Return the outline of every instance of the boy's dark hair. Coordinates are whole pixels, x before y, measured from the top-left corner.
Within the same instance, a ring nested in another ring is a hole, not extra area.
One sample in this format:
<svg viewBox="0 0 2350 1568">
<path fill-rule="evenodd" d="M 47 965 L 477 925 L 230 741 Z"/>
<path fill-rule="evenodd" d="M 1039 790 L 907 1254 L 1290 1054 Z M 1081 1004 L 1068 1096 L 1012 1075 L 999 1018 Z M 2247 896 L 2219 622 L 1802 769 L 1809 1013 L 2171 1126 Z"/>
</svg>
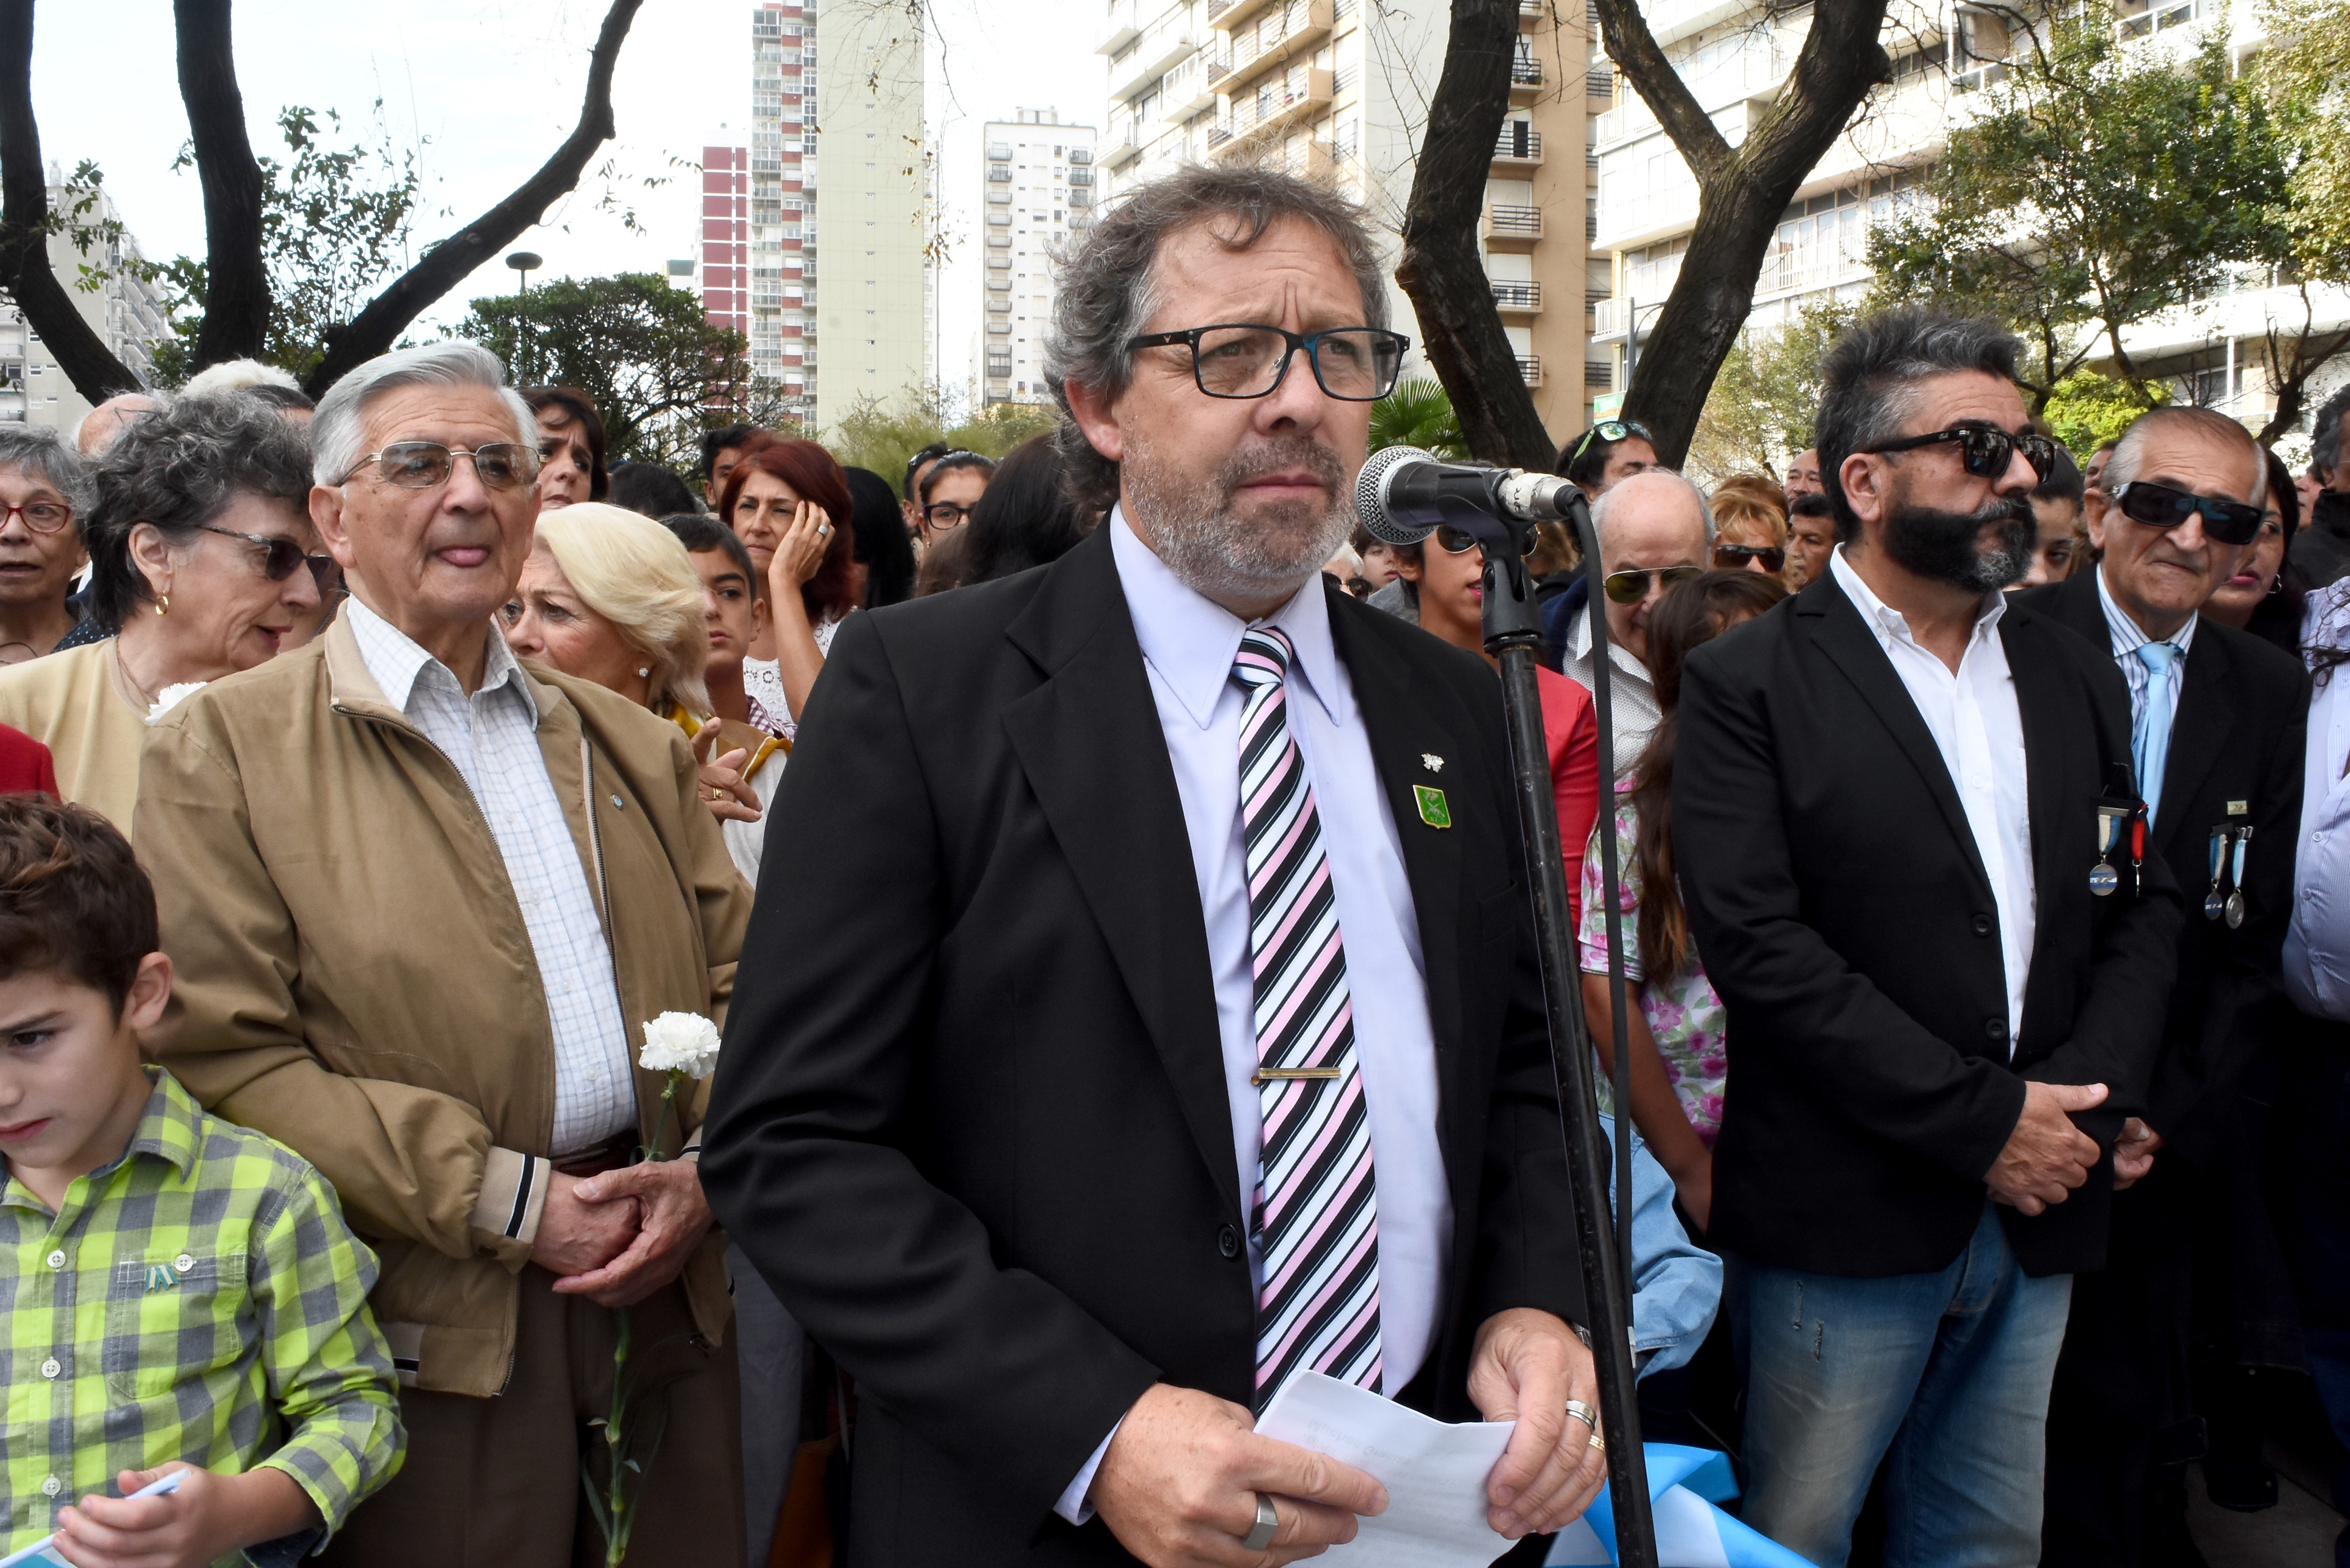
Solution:
<svg viewBox="0 0 2350 1568">
<path fill-rule="evenodd" d="M 97 812 L 39 794 L 0 794 L 0 980 L 44 969 L 62 971 L 78 983 L 104 992 L 120 1014 L 142 960 L 161 948 L 156 904 L 151 882 L 121 834 Z"/>
<path fill-rule="evenodd" d="M 672 471 L 656 463 L 625 461 L 611 465 L 608 502 L 657 521 L 668 515 L 697 510 L 699 504 L 691 487 Z"/>
<path fill-rule="evenodd" d="M 2032 493 L 2033 499 L 2067 503 L 2077 509 L 2085 504 L 2085 478 L 2083 471 L 2065 448 L 2059 444 L 2055 451 L 2055 462 L 2048 475 Z"/>
<path fill-rule="evenodd" d="M 697 513 L 681 513 L 660 518 L 661 523 L 679 539 L 690 555 L 716 551 L 724 553 L 743 575 L 754 596 L 764 596 L 765 588 L 747 547 L 734 532 L 710 515 Z"/>
<path fill-rule="evenodd" d="M 748 445 L 754 438 L 762 433 L 761 427 L 746 423 L 736 423 L 706 431 L 701 437 L 698 475 L 706 483 L 712 477 L 718 452 L 731 448 L 739 450 Z"/>
<path fill-rule="evenodd" d="M 1824 493 L 1808 492 L 1790 504 L 1790 515 L 1812 518 L 1834 518 L 1834 508 Z"/>
</svg>

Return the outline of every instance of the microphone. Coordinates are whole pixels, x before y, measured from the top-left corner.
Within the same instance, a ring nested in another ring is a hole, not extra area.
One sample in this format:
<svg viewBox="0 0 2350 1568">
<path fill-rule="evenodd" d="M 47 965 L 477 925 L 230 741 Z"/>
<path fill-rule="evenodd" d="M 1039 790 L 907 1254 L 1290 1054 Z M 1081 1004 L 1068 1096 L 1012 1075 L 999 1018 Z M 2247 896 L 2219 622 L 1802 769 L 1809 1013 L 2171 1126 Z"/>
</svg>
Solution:
<svg viewBox="0 0 2350 1568">
<path fill-rule="evenodd" d="M 1482 515 L 1538 521 L 1565 517 L 1575 486 L 1556 475 L 1445 462 L 1421 449 L 1398 445 L 1371 453 L 1360 470 L 1354 493 L 1357 520 L 1374 537 L 1395 546 L 1417 544 L 1462 508 Z"/>
</svg>

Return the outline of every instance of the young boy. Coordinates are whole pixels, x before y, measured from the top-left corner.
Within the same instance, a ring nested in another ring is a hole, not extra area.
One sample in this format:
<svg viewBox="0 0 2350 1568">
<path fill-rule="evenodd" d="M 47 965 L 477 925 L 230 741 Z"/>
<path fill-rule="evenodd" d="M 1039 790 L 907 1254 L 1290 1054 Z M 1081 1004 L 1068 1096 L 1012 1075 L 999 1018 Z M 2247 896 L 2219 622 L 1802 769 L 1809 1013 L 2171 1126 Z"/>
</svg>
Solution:
<svg viewBox="0 0 2350 1568">
<path fill-rule="evenodd" d="M 679 514 L 663 521 L 684 545 L 702 587 L 710 651 L 703 674 L 714 717 L 721 729 L 716 746 L 719 761 L 739 770 L 764 803 L 774 797 L 791 743 L 781 737 L 780 725 L 746 691 L 743 676 L 743 658 L 764 627 L 767 608 L 748 549 L 733 531 L 708 516 Z M 758 881 L 766 823 L 722 819 L 722 833 L 739 871 L 755 888 Z"/>
<path fill-rule="evenodd" d="M 172 986 L 151 886 L 123 836 L 97 814 L 41 796 L 0 796 L 0 1338 L 6 1442 L 0 1448 L 1 1555 L 33 1546 L 55 1532 L 50 1552 L 80 1568 L 196 1568 L 220 1561 L 290 1565 L 398 1469 L 402 1446 L 393 1362 L 364 1301 L 377 1273 L 375 1256 L 347 1228 L 333 1191 L 315 1169 L 278 1144 L 204 1113 L 170 1075 L 142 1063 L 138 1037 L 161 1017 Z M 174 1471 L 180 1482 L 168 1495 L 129 1497 Z"/>
</svg>

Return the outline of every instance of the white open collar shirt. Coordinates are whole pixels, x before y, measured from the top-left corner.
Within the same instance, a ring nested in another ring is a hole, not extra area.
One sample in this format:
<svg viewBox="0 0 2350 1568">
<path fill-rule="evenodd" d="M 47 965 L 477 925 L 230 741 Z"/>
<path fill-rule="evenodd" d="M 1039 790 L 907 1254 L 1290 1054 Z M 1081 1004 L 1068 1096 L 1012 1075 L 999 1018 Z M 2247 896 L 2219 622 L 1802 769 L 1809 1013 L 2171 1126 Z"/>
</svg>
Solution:
<svg viewBox="0 0 2350 1568">
<path fill-rule="evenodd" d="M 2313 1016 L 2350 1023 L 2350 665 L 2343 665 L 2320 677 L 2312 695 L 2305 746 L 2304 797 L 2300 828 L 2292 920 L 2282 953 L 2283 981 L 2294 1006 Z M 2310 648 L 2350 647 L 2350 578 L 2314 591 L 2308 597 L 2302 634 L 2303 646 Z"/>
<path fill-rule="evenodd" d="M 546 994 L 555 1048 L 555 1099 L 550 1153 L 558 1158 L 586 1150 L 639 1125 L 634 1082 L 612 956 L 583 865 L 537 741 L 538 709 L 525 674 L 501 635 L 486 623 L 487 659 L 481 687 L 469 699 L 450 669 L 354 597 L 345 610 L 365 666 L 388 702 L 405 715 L 461 774 L 498 846 L 529 936 Z"/>
<path fill-rule="evenodd" d="M 1346 668 L 1336 655 L 1319 576 L 1262 623 L 1281 628 L 1295 647 L 1284 711 L 1315 796 L 1340 928 L 1375 1166 L 1383 1389 L 1390 1397 L 1417 1376 L 1434 1342 L 1453 1217 L 1438 1136 L 1439 1085 L 1416 909 L 1393 819 Z M 1231 676 L 1246 623 L 1182 583 L 1133 533 L 1118 509 L 1108 519 L 1116 566 L 1139 641 L 1180 799 L 1206 928 L 1240 1190 L 1245 1201 L 1258 1185 L 1262 1135 L 1261 1092 L 1249 1082 L 1258 1066 L 1246 864 L 1240 802 L 1239 742 L 1245 696 Z M 1091 1517 L 1085 1497 L 1109 1439 L 1106 1438 L 1059 1501 L 1057 1511 L 1075 1524 Z M 1248 1243 L 1253 1286 L 1262 1287 L 1262 1248 L 1253 1234 Z"/>
<path fill-rule="evenodd" d="M 2012 1058 L 2019 1036 L 2036 925 L 2036 880 L 2033 863 L 2026 750 L 2015 684 L 1997 628 L 2008 607 L 2002 593 L 1987 594 L 1956 672 L 1917 641 L 1904 615 L 1883 603 L 1846 560 L 1840 545 L 1831 554 L 1831 570 L 1898 675 L 1936 743 L 1956 791 L 1991 886 L 1997 912 L 2008 1001 L 2007 1049 Z"/>
</svg>

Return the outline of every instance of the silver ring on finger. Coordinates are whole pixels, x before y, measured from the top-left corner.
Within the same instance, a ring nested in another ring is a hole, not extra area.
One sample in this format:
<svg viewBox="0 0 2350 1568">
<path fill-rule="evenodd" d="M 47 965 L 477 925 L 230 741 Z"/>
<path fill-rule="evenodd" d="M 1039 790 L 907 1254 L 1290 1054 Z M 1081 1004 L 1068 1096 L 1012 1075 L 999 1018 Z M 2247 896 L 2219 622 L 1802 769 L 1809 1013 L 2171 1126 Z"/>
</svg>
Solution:
<svg viewBox="0 0 2350 1568">
<path fill-rule="evenodd" d="M 1256 1514 L 1254 1523 L 1246 1535 L 1241 1538 L 1243 1548 L 1252 1552 L 1263 1552 L 1269 1548 L 1278 1529 L 1279 1520 L 1273 1498 L 1268 1494 L 1258 1492 L 1253 1494 L 1255 1498 Z"/>
<path fill-rule="evenodd" d="M 817 530 L 820 538 L 827 538 L 833 534 L 833 527 L 828 524 L 821 524 Z"/>
<path fill-rule="evenodd" d="M 1567 1418 L 1580 1421 L 1596 1433 L 1597 1423 L 1597 1412 L 1591 1405 L 1577 1399 L 1570 1399 L 1565 1402 L 1565 1412 Z"/>
</svg>

